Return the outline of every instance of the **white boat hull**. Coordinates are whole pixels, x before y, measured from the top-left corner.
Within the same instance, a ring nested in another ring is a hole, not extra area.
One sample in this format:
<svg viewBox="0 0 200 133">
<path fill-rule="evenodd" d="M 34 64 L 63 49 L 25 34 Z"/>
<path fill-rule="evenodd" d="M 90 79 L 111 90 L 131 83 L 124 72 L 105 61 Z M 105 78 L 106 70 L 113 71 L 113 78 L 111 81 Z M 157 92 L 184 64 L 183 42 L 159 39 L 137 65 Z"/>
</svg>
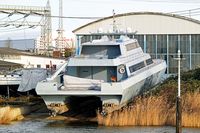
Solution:
<svg viewBox="0 0 200 133">
<path fill-rule="evenodd" d="M 68 90 L 59 86 L 61 85 L 56 81 L 47 81 L 39 82 L 36 87 L 36 91 L 38 95 L 42 96 L 49 110 L 51 110 L 54 112 L 59 113 L 59 114 L 64 112 L 67 111 L 66 103 L 67 103 L 69 97 L 74 96 L 86 97 L 87 96 L 95 96 L 100 98 L 103 106 L 106 105 L 111 105 L 122 106 L 132 99 L 135 96 L 151 88 L 157 84 L 161 81 L 166 69 L 166 65 L 165 61 L 160 61 L 159 63 L 152 67 L 147 68 L 136 73 L 127 79 L 123 81 L 119 82 L 105 83 L 101 83 L 101 89 L 99 90 L 76 90 L 70 89 Z"/>
</svg>

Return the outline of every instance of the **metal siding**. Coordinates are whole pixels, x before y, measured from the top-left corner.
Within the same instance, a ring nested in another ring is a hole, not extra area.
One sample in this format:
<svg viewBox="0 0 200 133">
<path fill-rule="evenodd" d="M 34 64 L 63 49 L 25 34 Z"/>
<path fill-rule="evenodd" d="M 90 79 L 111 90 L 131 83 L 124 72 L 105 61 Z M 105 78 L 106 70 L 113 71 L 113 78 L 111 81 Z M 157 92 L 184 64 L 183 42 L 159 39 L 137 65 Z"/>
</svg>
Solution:
<svg viewBox="0 0 200 133">
<path fill-rule="evenodd" d="M 123 16 L 116 17 L 116 22 L 120 24 L 118 27 L 120 29 L 132 28 L 130 29 L 137 31 L 137 34 L 133 36 L 139 41 L 141 47 L 149 53 L 151 54 L 152 58 L 157 58 L 166 59 L 168 67 L 167 70 L 167 74 L 172 73 L 177 73 L 177 62 L 173 58 L 177 53 L 178 48 L 180 48 L 183 55 L 186 59 L 182 64 L 184 70 L 193 69 L 199 66 L 200 54 L 200 24 L 189 18 L 184 19 L 179 17 L 175 17 L 174 15 L 168 16 L 170 15 L 154 14 L 145 14 L 139 13 L 141 14 L 133 14 L 135 15 L 130 14 Z M 101 21 L 94 23 L 76 31 L 75 33 L 82 33 L 86 34 L 97 31 L 97 29 L 101 27 L 105 33 L 109 29 L 112 23 L 112 18 L 108 19 Z M 148 45 L 148 35 L 152 36 L 156 35 L 156 40 L 155 45 Z M 145 41 L 147 41 L 147 46 L 145 42 Z M 144 37 L 147 36 L 147 39 Z"/>
<path fill-rule="evenodd" d="M 35 40 L 33 39 L 25 39 L 15 40 L 11 40 L 7 39 L 9 40 L 0 40 L 0 47 L 9 47 L 9 46 L 6 45 L 10 45 L 10 49 L 11 48 L 23 50 L 34 50 L 35 48 Z"/>
</svg>

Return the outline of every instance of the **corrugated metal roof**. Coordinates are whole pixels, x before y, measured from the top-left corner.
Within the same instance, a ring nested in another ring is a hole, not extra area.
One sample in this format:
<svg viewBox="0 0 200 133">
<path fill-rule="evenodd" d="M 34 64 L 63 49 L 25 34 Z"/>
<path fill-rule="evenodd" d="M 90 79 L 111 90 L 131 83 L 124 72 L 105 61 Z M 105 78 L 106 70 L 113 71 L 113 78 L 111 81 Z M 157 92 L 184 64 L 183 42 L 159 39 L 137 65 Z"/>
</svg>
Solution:
<svg viewBox="0 0 200 133">
<path fill-rule="evenodd" d="M 21 66 L 21 64 L 11 62 L 3 61 L 0 60 L 0 66 Z"/>
<path fill-rule="evenodd" d="M 21 56 L 19 55 L 31 56 L 35 57 L 48 58 L 54 59 L 67 60 L 66 58 L 62 58 L 50 57 L 43 55 L 37 55 L 34 53 L 28 52 L 21 50 L 11 48 L 3 47 L 1 48 L 0 49 L 0 55 L 12 55 Z"/>
<path fill-rule="evenodd" d="M 33 53 L 28 52 L 21 50 L 11 48 L 3 47 L 1 48 L 0 49 L 0 54 L 9 55 L 33 55 Z"/>
</svg>

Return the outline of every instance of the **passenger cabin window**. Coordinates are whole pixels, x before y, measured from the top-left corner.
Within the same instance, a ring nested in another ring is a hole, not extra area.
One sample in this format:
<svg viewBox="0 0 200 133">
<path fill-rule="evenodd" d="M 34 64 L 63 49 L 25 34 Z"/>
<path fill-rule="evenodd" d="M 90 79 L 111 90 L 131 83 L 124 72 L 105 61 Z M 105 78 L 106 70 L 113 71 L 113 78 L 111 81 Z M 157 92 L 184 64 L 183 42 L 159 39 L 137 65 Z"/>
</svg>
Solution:
<svg viewBox="0 0 200 133">
<path fill-rule="evenodd" d="M 52 69 L 53 67 L 53 70 L 56 70 L 57 66 L 56 68 L 56 65 L 53 65 Z"/>
<path fill-rule="evenodd" d="M 138 43 L 139 42 L 135 42 L 133 43 L 127 44 L 126 46 L 126 50 L 129 51 L 134 49 L 140 47 Z"/>
<path fill-rule="evenodd" d="M 120 49 L 119 45 L 98 45 L 100 46 L 94 45 L 89 45 L 85 46 L 82 46 L 81 55 L 85 56 L 94 57 L 99 57 L 111 59 L 115 58 L 121 55 Z"/>
<path fill-rule="evenodd" d="M 151 58 L 149 59 L 147 59 L 146 62 L 147 65 L 153 64 L 153 62 Z"/>
<path fill-rule="evenodd" d="M 130 72 L 132 73 L 144 67 L 145 67 L 144 61 L 143 61 L 139 63 L 131 66 L 129 68 Z"/>
<path fill-rule="evenodd" d="M 41 65 L 39 64 L 38 63 L 37 68 L 41 68 Z"/>
<path fill-rule="evenodd" d="M 47 64 L 46 67 L 47 69 L 50 68 L 50 65 Z"/>
</svg>

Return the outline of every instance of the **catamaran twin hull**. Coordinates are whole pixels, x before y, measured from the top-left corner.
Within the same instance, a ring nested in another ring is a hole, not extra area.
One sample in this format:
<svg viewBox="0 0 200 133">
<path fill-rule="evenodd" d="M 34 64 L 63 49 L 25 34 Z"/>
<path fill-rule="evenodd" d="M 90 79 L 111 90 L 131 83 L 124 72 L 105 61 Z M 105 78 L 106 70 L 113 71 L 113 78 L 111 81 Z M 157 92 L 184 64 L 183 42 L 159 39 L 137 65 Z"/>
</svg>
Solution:
<svg viewBox="0 0 200 133">
<path fill-rule="evenodd" d="M 38 95 L 42 96 L 49 110 L 50 110 L 56 114 L 60 114 L 65 112 L 68 110 L 67 105 L 68 99 L 72 96 L 84 97 L 93 96 L 99 97 L 101 99 L 103 108 L 104 107 L 120 107 L 124 105 L 129 101 L 135 96 L 151 88 L 157 84 L 161 81 L 166 69 L 166 62 L 162 60 L 156 59 L 152 65 L 152 66 L 145 68 L 135 72 L 132 76 L 120 82 L 106 82 L 93 80 L 85 79 L 74 77 L 68 75 L 64 75 L 64 80 L 69 83 L 64 86 L 58 84 L 58 81 L 46 81 L 40 82 L 37 84 L 36 91 Z M 108 108 L 103 111 L 112 112 L 113 108 Z M 57 80 L 61 80 L 59 78 L 58 76 Z"/>
</svg>

